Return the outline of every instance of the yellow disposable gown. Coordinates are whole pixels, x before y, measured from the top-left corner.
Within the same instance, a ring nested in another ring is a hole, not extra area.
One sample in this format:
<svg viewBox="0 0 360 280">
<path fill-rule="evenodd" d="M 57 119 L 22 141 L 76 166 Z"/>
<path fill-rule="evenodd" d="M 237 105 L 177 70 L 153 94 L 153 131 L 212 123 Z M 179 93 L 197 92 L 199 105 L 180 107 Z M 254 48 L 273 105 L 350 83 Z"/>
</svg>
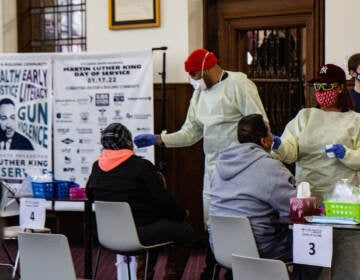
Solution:
<svg viewBox="0 0 360 280">
<path fill-rule="evenodd" d="M 348 178 L 353 185 L 358 186 L 359 182 L 360 160 L 360 114 L 353 111 L 343 112 L 338 112 L 326 111 L 315 108 L 308 108 L 300 111 L 295 118 L 288 123 L 281 137 L 281 144 L 278 149 L 272 152 L 273 156 L 286 163 L 291 163 L 296 162 L 296 180 L 297 184 L 303 181 L 309 182 L 311 186 L 311 190 L 312 194 L 320 199 L 327 199 L 337 181 L 344 178 Z M 327 144 L 343 144 L 346 150 L 344 159 L 336 158 L 330 158 L 325 154 L 325 149 Z"/>
<path fill-rule="evenodd" d="M 314 108 L 310 108 L 301 110 L 294 119 L 288 123 L 281 137 L 282 142 L 278 150 L 272 152 L 273 156 L 287 163 L 296 162 L 296 182 L 306 181 L 310 183 L 312 195 L 318 197 L 320 201 L 324 199 L 328 199 L 336 182 L 343 178 L 348 178 L 353 185 L 358 186 L 359 182 L 360 160 L 360 114 L 353 111 L 343 112 L 332 112 Z M 352 279 L 360 279 L 360 231 L 354 230 L 334 229 L 333 246 L 333 255 L 331 273 L 331 279 L 335 280 Z M 324 151 L 327 144 L 336 144 L 336 143 L 344 145 L 346 152 L 344 159 L 336 158 L 329 158 Z"/>
<path fill-rule="evenodd" d="M 191 99 L 185 122 L 180 130 L 176 132 L 168 134 L 164 131 L 161 135 L 162 139 L 166 147 L 180 147 L 191 146 L 203 138 L 203 146 L 205 157 L 205 167 L 203 189 L 204 220 L 207 221 L 208 214 L 210 183 L 210 177 L 214 168 L 214 164 L 217 158 L 218 152 L 237 140 L 237 123 L 243 116 L 254 113 L 262 114 L 267 122 L 268 121 L 255 84 L 243 73 L 239 72 L 231 72 L 227 71 L 228 77 L 206 90 L 195 90 Z"/>
</svg>

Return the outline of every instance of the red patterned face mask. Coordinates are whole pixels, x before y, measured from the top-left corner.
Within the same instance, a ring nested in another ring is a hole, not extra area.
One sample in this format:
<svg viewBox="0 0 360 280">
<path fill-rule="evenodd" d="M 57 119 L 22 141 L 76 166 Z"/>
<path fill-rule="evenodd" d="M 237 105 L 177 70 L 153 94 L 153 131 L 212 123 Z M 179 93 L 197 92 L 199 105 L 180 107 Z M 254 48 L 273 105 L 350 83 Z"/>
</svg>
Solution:
<svg viewBox="0 0 360 280">
<path fill-rule="evenodd" d="M 334 87 L 334 89 L 327 91 L 317 91 L 315 92 L 316 98 L 317 101 L 320 106 L 326 108 L 333 106 L 337 101 L 338 99 L 338 94 L 336 89 Z"/>
</svg>

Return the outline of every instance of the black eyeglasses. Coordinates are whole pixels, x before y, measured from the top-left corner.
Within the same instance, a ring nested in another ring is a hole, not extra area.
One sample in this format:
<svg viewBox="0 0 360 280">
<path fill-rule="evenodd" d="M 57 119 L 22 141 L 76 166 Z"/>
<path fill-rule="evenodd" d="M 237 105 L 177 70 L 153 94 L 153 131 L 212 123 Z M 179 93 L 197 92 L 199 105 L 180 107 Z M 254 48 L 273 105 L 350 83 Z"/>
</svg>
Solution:
<svg viewBox="0 0 360 280">
<path fill-rule="evenodd" d="M 316 91 L 328 91 L 334 89 L 337 85 L 337 83 L 332 83 L 328 84 L 326 83 L 314 83 L 313 86 Z"/>
</svg>

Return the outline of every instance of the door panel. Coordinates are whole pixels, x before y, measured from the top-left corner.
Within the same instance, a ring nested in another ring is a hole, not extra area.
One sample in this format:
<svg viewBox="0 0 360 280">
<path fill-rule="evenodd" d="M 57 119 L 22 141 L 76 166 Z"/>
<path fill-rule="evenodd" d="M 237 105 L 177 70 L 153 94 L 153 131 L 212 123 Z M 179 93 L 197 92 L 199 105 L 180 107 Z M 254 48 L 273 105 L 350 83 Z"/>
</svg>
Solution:
<svg viewBox="0 0 360 280">
<path fill-rule="evenodd" d="M 210 0 L 205 0 L 204 26 L 205 26 L 204 46 L 217 54 L 219 58 L 219 63 L 224 69 L 245 72 L 257 84 L 259 92 L 270 121 L 273 132 L 280 135 L 287 123 L 302 108 L 314 105 L 310 89 L 306 82 L 311 79 L 320 64 L 324 63 L 324 0 L 307 0 L 299 1 L 277 0 L 224 0 L 220 1 Z M 288 52 L 291 41 L 290 33 L 295 42 L 295 53 L 281 52 L 278 47 L 282 44 Z M 266 44 L 258 37 L 262 33 L 267 40 Z M 264 69 L 264 58 L 266 58 L 266 68 L 259 72 L 259 67 Z M 250 34 L 258 36 L 254 44 L 253 38 Z M 261 48 L 268 53 L 255 52 Z M 248 60 L 249 54 L 252 54 L 252 64 Z M 281 60 L 283 65 L 278 65 Z M 281 32 L 284 36 L 278 36 Z M 270 34 L 274 35 L 272 40 Z"/>
</svg>

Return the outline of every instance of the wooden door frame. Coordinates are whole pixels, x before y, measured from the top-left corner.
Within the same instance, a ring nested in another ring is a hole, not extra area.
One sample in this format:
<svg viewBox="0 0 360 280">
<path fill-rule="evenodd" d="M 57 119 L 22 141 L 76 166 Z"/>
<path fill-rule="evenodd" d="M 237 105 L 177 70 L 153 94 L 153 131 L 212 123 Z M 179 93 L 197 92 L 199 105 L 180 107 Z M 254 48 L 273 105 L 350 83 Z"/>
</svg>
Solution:
<svg viewBox="0 0 360 280">
<path fill-rule="evenodd" d="M 314 76 L 319 66 L 324 63 L 325 57 L 324 42 L 325 30 L 325 0 L 305 0 L 299 1 L 277 0 L 204 0 L 204 47 L 213 51 L 218 55 L 219 61 L 222 67 L 228 70 L 239 71 L 246 71 L 245 52 L 244 54 L 246 40 L 239 35 L 241 31 L 260 29 L 267 29 L 287 27 L 304 27 L 306 30 L 306 73 L 305 80 L 308 81 Z M 306 87 L 306 106 L 310 106 L 311 101 L 308 97 L 310 96 L 309 87 Z"/>
</svg>

